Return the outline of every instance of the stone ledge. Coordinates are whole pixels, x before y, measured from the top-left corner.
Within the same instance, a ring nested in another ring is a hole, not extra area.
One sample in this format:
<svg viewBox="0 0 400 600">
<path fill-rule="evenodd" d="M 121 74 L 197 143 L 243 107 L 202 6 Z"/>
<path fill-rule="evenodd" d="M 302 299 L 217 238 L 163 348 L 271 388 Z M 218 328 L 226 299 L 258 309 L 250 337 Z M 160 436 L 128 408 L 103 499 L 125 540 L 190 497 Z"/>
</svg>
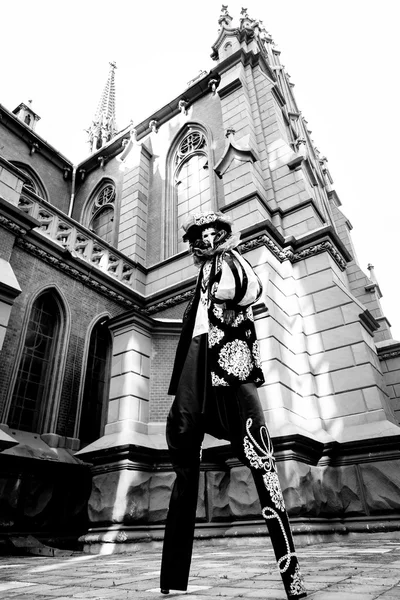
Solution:
<svg viewBox="0 0 400 600">
<path fill-rule="evenodd" d="M 372 534 L 385 536 L 385 540 L 389 538 L 398 539 L 400 528 L 400 514 L 392 517 L 367 517 L 351 518 L 343 520 L 339 519 L 294 518 L 290 519 L 292 530 L 297 546 L 307 545 L 320 542 L 332 542 L 347 537 L 361 539 Z M 161 547 L 161 543 L 164 537 L 164 525 L 150 525 L 148 526 L 115 526 L 108 528 L 93 528 L 86 534 L 80 537 L 79 541 L 84 544 L 84 551 L 91 554 L 131 553 L 141 551 L 143 543 L 150 544 L 154 548 Z M 245 543 L 253 545 L 265 544 L 264 538 L 269 536 L 265 523 L 261 520 L 230 522 L 223 524 L 196 523 L 195 532 L 196 543 L 213 539 L 215 544 L 223 543 L 228 537 L 233 545 L 237 545 Z"/>
</svg>

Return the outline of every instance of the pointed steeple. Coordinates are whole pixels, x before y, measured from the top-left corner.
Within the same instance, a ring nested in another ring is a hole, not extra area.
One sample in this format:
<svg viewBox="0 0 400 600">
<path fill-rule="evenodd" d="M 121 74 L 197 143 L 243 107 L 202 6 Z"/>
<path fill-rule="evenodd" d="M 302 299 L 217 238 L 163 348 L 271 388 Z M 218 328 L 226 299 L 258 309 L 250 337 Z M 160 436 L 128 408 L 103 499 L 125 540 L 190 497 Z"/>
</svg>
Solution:
<svg viewBox="0 0 400 600">
<path fill-rule="evenodd" d="M 89 137 L 90 151 L 95 152 L 103 146 L 113 138 L 117 130 L 115 112 L 115 76 L 116 62 L 110 62 L 110 68 L 106 84 L 102 93 L 94 119 L 88 130 Z"/>
</svg>

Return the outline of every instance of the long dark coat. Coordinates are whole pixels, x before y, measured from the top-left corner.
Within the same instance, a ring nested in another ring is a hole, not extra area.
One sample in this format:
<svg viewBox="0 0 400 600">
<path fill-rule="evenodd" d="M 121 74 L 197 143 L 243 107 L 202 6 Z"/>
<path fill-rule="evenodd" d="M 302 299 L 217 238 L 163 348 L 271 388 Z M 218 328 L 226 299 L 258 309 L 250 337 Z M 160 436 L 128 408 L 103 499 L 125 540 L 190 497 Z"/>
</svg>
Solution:
<svg viewBox="0 0 400 600">
<path fill-rule="evenodd" d="M 230 250 L 212 257 L 211 272 L 207 285 L 207 308 L 209 327 L 206 344 L 201 345 L 206 349 L 201 361 L 211 385 L 216 387 L 235 386 L 252 382 L 259 386 L 264 382 L 261 364 L 259 346 L 256 336 L 251 305 L 260 297 L 262 290 L 261 282 L 248 262 L 235 251 Z M 172 395 L 176 394 L 180 379 L 186 363 L 192 341 L 197 312 L 200 300 L 205 264 L 200 270 L 194 295 L 184 315 L 183 326 L 176 354 L 174 366 L 168 393 Z M 234 310 L 235 318 L 231 324 L 225 324 L 224 313 L 225 309 Z M 193 363 L 189 366 L 193 370 Z"/>
</svg>

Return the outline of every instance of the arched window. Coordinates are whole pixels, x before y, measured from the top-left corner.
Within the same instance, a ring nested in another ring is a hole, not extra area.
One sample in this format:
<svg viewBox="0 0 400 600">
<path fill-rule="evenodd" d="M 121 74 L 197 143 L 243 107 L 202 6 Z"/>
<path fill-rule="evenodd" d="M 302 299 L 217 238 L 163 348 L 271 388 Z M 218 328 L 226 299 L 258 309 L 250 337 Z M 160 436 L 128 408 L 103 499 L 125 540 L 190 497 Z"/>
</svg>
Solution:
<svg viewBox="0 0 400 600">
<path fill-rule="evenodd" d="M 92 330 L 90 338 L 81 411 L 79 431 L 79 437 L 82 447 L 92 442 L 100 437 L 103 431 L 108 397 L 108 392 L 110 369 L 111 338 L 107 326 L 107 320 L 103 320 L 96 324 Z"/>
<path fill-rule="evenodd" d="M 44 185 L 40 178 L 34 170 L 28 165 L 15 161 L 10 161 L 20 170 L 23 172 L 27 179 L 22 188 L 22 194 L 26 189 L 33 192 L 40 197 L 48 201 L 48 196 L 45 189 Z"/>
<path fill-rule="evenodd" d="M 114 182 L 105 181 L 98 187 L 89 203 L 89 213 L 88 217 L 89 223 L 89 228 L 97 235 L 107 242 L 112 244 L 114 240 L 114 216 L 116 193 Z"/>
<path fill-rule="evenodd" d="M 59 306 L 52 292 L 45 292 L 37 298 L 32 307 L 27 329 L 23 350 L 19 366 L 8 418 L 8 425 L 12 428 L 37 433 L 43 433 L 46 419 L 46 410 L 49 405 L 49 398 L 52 380 L 55 374 L 55 355 L 60 332 L 61 318 Z"/>
<path fill-rule="evenodd" d="M 188 126 L 182 133 L 169 155 L 169 187 L 167 191 L 167 207 L 166 257 L 184 250 L 188 247 L 181 239 L 181 226 L 192 212 L 210 210 L 212 209 L 212 182 L 210 176 L 212 170 L 211 159 L 206 134 L 200 127 Z"/>
<path fill-rule="evenodd" d="M 24 122 L 29 126 L 31 123 L 31 117 L 29 114 L 25 116 Z"/>
</svg>

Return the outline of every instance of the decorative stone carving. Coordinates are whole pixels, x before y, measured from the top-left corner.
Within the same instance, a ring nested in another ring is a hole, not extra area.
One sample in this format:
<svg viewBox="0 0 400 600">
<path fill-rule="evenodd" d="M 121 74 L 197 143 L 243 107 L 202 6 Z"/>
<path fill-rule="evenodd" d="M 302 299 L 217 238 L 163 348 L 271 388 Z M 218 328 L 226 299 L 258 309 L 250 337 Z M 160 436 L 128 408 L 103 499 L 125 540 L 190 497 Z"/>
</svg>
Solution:
<svg viewBox="0 0 400 600">
<path fill-rule="evenodd" d="M 151 130 L 153 133 L 157 133 L 158 131 L 158 121 L 154 119 L 149 122 L 149 126 Z"/>
<path fill-rule="evenodd" d="M 341 270 L 345 270 L 346 266 L 346 262 L 337 250 L 330 241 L 324 241 L 324 242 L 310 246 L 307 248 L 293 255 L 293 263 L 313 255 L 318 254 L 324 251 L 328 251 L 329 253 L 341 269 Z"/>
<path fill-rule="evenodd" d="M 30 147 L 30 155 L 32 155 L 36 152 L 39 151 L 39 145 L 36 143 L 32 143 Z"/>
<path fill-rule="evenodd" d="M 233 20 L 228 11 L 228 5 L 222 5 L 221 10 L 221 14 L 218 20 L 218 24 L 221 26 L 225 26 L 229 27 L 229 26 Z"/>
<path fill-rule="evenodd" d="M 214 96 L 216 94 L 216 90 L 219 84 L 219 80 L 212 78 L 214 79 L 210 79 L 208 83 L 208 86 L 211 90 Z"/>
<path fill-rule="evenodd" d="M 188 114 L 188 112 L 187 108 L 189 104 L 189 102 L 185 99 L 180 99 L 178 103 L 178 108 L 181 113 L 181 114 L 186 115 Z"/>
<path fill-rule="evenodd" d="M 195 291 L 191 290 L 177 295 L 164 301 L 155 304 L 149 307 L 143 311 L 145 314 L 150 315 L 164 310 L 189 300 L 194 296 L 194 292 Z"/>
<path fill-rule="evenodd" d="M 12 232 L 18 235 L 25 235 L 27 232 L 27 230 L 13 222 L 11 219 L 9 219 L 2 215 L 0 215 L 0 225 Z"/>
<path fill-rule="evenodd" d="M 400 348 L 398 348 L 398 349 L 383 353 L 378 355 L 379 359 L 379 360 L 383 361 L 384 360 L 396 358 L 400 356 Z"/>
</svg>

